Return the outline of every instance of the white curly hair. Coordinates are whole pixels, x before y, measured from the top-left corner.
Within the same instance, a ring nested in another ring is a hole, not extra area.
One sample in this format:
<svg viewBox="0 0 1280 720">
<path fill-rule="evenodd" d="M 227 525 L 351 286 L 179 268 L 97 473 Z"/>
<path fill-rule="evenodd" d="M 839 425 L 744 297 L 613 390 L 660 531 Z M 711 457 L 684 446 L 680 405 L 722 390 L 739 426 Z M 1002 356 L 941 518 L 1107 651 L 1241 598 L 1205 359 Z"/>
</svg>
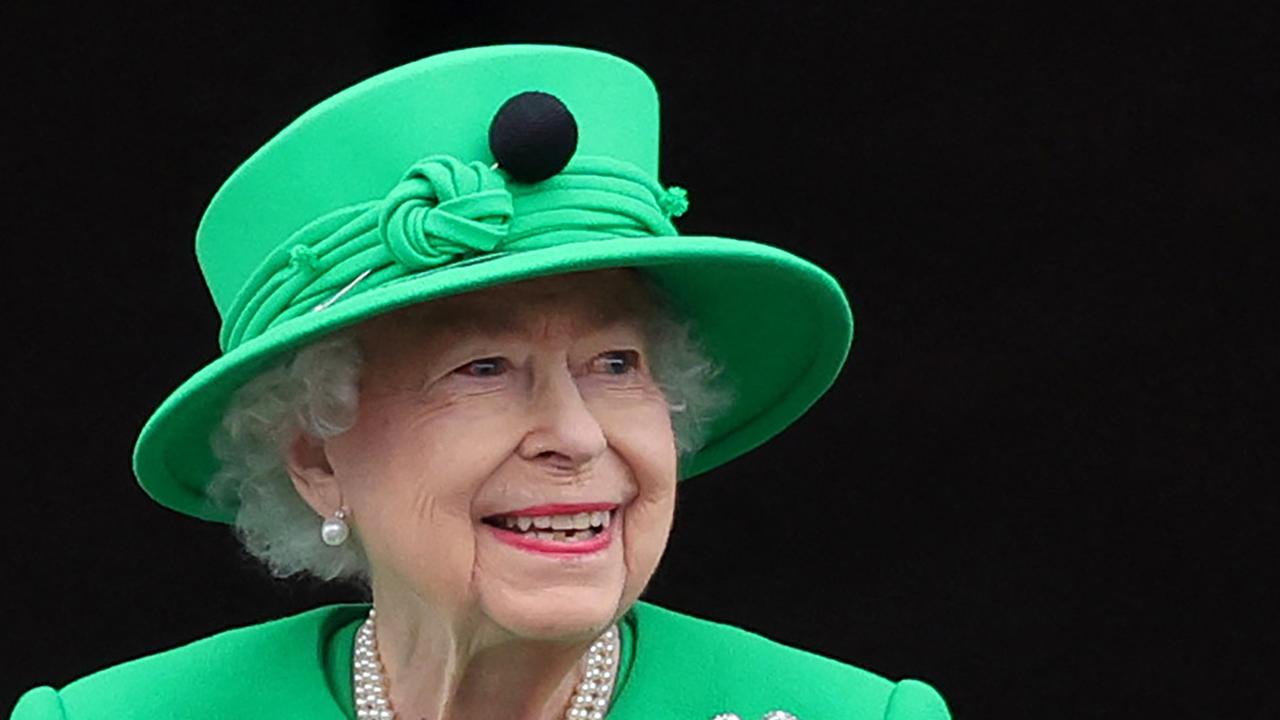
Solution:
<svg viewBox="0 0 1280 720">
<path fill-rule="evenodd" d="M 355 422 L 361 361 L 360 349 L 352 334 L 340 332 L 309 344 L 255 377 L 235 393 L 211 442 L 220 466 L 207 491 L 216 504 L 235 512 L 234 530 L 248 553 L 264 563 L 277 578 L 306 573 L 324 580 L 345 580 L 368 585 L 369 563 L 355 532 L 341 546 L 325 546 L 318 531 L 321 519 L 296 491 L 285 467 L 285 447 L 301 432 L 320 438 L 332 438 L 348 429 Z M 668 401 L 677 451 L 682 457 L 701 447 L 708 423 L 722 411 L 730 399 L 729 390 L 717 381 L 719 369 L 704 353 L 690 324 L 679 319 L 657 289 L 649 285 L 648 306 L 639 309 L 644 319 L 652 373 Z"/>
</svg>

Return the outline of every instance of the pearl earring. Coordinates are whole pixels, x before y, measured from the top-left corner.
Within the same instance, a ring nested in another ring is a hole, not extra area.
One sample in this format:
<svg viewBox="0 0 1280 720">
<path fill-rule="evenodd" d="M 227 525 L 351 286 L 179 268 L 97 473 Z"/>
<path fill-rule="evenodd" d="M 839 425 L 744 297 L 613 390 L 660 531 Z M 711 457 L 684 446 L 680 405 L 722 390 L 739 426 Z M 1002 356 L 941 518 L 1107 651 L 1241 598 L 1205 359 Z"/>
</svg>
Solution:
<svg viewBox="0 0 1280 720">
<path fill-rule="evenodd" d="M 320 532 L 322 541 L 329 546 L 338 546 L 345 542 L 349 535 L 349 526 L 345 521 L 346 513 L 344 509 L 338 508 L 332 517 L 326 518 L 321 525 Z"/>
</svg>

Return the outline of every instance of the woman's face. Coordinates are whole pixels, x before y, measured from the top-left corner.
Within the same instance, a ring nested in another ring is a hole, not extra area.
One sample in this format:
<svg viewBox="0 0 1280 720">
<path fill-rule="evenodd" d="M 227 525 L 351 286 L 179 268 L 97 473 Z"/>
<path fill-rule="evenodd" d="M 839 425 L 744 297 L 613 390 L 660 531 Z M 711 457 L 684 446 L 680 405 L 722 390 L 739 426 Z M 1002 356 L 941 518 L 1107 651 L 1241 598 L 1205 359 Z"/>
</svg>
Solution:
<svg viewBox="0 0 1280 720">
<path fill-rule="evenodd" d="M 596 633 L 634 602 L 656 568 L 670 531 L 676 484 L 676 452 L 667 403 L 652 377 L 643 328 L 646 295 L 632 271 L 600 271 L 542 278 L 427 303 L 369 321 L 358 335 L 364 355 L 358 417 L 352 429 L 325 443 L 326 461 L 372 564 L 375 592 L 419 599 L 434 610 L 471 621 L 485 619 L 518 636 L 552 638 Z"/>
</svg>

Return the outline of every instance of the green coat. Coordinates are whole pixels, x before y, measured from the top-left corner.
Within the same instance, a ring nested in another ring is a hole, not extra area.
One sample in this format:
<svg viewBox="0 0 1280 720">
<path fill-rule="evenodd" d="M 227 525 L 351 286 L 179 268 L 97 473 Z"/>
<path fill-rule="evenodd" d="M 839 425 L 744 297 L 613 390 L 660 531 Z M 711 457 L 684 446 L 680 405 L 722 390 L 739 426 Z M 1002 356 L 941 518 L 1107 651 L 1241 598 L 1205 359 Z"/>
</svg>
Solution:
<svg viewBox="0 0 1280 720">
<path fill-rule="evenodd" d="M 18 702 L 11 720 L 170 718 L 236 720 L 295 718 L 337 720 L 354 718 L 351 667 L 353 638 L 369 607 L 358 605 L 334 605 L 254 626 L 228 631 L 181 647 L 109 668 L 72 682 L 60 690 L 44 686 L 30 690 Z M 709 720 L 719 713 L 736 713 L 744 720 L 756 720 L 769 710 L 782 709 L 804 720 L 945 720 L 950 717 L 942 698 L 928 685 L 911 679 L 895 683 L 866 671 L 786 646 L 734 627 L 689 617 L 641 601 L 620 622 L 621 648 L 618 685 L 608 720 Z"/>
</svg>

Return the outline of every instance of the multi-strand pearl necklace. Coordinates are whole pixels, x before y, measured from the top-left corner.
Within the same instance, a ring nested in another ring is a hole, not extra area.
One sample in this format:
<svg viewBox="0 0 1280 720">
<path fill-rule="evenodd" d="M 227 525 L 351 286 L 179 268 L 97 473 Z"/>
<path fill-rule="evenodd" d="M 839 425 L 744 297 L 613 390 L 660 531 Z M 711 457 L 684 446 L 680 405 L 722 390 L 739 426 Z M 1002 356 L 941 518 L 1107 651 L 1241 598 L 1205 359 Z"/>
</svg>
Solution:
<svg viewBox="0 0 1280 720">
<path fill-rule="evenodd" d="M 378 651 L 374 625 L 376 612 L 371 608 L 368 616 L 357 633 L 353 654 L 353 671 L 355 702 L 358 720 L 395 720 L 396 714 L 387 695 L 384 672 Z M 586 668 L 583 679 L 576 686 L 574 695 L 565 715 L 565 720 L 603 720 L 608 706 L 615 677 L 615 654 L 617 634 L 615 625 L 592 643 L 586 655 Z"/>
</svg>

